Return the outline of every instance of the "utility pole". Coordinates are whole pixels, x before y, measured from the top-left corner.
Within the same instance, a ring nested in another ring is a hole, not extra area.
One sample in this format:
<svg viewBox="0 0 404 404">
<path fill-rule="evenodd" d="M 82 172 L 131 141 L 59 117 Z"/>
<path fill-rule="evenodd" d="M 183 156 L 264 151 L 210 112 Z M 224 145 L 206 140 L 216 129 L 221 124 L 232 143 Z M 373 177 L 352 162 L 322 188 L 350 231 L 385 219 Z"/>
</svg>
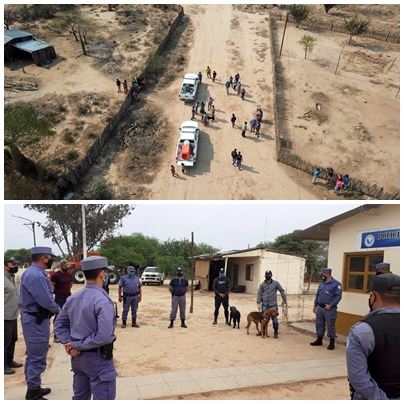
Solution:
<svg viewBox="0 0 404 404">
<path fill-rule="evenodd" d="M 83 259 L 86 259 L 87 257 L 87 252 L 86 235 L 86 231 L 85 212 L 85 206 L 86 205 L 82 204 L 82 229 L 83 247 Z"/>
<path fill-rule="evenodd" d="M 282 39 L 280 51 L 280 56 L 281 56 L 284 40 L 286 30 L 288 19 L 289 13 L 287 13 L 285 23 Z"/>
<path fill-rule="evenodd" d="M 24 223 L 23 225 L 27 226 L 33 232 L 34 246 L 35 248 L 36 246 L 36 241 L 35 226 L 35 222 L 23 217 L 12 215 L 14 217 L 22 219 L 27 221 L 31 224 Z"/>
<path fill-rule="evenodd" d="M 194 234 L 195 233 L 191 232 L 191 296 L 190 313 L 193 313 L 193 301 L 194 283 L 195 272 L 194 263 Z"/>
</svg>

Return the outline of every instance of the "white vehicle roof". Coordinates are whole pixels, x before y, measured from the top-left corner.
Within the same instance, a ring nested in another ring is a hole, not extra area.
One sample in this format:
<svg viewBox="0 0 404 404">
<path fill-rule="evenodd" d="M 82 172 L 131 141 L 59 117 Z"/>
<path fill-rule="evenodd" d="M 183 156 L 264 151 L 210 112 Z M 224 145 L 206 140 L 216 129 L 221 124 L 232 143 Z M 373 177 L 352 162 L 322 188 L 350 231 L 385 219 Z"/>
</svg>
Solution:
<svg viewBox="0 0 404 404">
<path fill-rule="evenodd" d="M 198 79 L 198 75 L 196 74 L 189 73 L 187 74 L 182 78 L 192 80 Z"/>
<path fill-rule="evenodd" d="M 188 121 L 184 121 L 181 125 L 181 130 L 183 130 L 187 128 L 192 127 L 192 130 L 198 129 L 199 128 L 199 124 L 197 122 L 190 120 Z"/>
</svg>

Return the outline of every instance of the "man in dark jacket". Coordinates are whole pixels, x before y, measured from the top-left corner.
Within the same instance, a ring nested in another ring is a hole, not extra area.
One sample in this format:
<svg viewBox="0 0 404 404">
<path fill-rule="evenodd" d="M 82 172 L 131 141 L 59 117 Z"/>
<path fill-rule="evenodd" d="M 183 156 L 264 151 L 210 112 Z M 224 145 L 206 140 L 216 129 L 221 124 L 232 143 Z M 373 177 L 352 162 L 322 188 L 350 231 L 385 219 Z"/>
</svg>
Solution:
<svg viewBox="0 0 404 404">
<path fill-rule="evenodd" d="M 229 325 L 229 294 L 231 287 L 231 282 L 229 278 L 227 278 L 225 272 L 222 267 L 219 272 L 219 277 L 213 281 L 213 288 L 215 295 L 215 303 L 214 320 L 212 324 L 216 325 L 220 306 L 223 305 L 224 310 L 225 314 L 226 324 Z"/>
</svg>

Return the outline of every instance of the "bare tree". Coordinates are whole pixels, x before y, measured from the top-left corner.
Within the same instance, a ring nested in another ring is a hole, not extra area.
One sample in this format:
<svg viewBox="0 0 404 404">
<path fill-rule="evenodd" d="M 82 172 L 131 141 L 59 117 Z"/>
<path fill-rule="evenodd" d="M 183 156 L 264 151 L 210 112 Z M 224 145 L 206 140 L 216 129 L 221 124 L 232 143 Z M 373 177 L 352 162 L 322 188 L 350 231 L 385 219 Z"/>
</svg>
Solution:
<svg viewBox="0 0 404 404">
<path fill-rule="evenodd" d="M 356 15 L 346 22 L 345 20 L 345 29 L 349 34 L 349 40 L 348 45 L 350 45 L 351 41 L 354 36 L 361 35 L 367 32 L 368 32 L 368 27 L 371 21 L 367 21 L 359 19 L 357 15 Z"/>
</svg>

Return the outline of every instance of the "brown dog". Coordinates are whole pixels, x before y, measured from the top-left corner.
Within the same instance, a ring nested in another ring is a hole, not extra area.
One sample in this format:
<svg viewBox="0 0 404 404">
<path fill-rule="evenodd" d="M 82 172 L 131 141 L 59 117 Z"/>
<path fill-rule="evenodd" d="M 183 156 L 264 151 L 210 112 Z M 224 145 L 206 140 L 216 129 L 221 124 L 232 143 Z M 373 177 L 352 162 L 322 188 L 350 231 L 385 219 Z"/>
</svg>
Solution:
<svg viewBox="0 0 404 404">
<path fill-rule="evenodd" d="M 257 332 L 259 333 L 260 331 L 257 324 L 261 324 L 261 335 L 264 339 L 266 334 L 267 336 L 267 329 L 270 318 L 278 316 L 279 313 L 274 309 L 273 308 L 269 308 L 264 312 L 250 312 L 247 317 L 247 325 L 245 328 L 247 329 L 247 333 L 249 336 L 249 328 L 252 322 L 254 322 L 256 326 Z"/>
</svg>

